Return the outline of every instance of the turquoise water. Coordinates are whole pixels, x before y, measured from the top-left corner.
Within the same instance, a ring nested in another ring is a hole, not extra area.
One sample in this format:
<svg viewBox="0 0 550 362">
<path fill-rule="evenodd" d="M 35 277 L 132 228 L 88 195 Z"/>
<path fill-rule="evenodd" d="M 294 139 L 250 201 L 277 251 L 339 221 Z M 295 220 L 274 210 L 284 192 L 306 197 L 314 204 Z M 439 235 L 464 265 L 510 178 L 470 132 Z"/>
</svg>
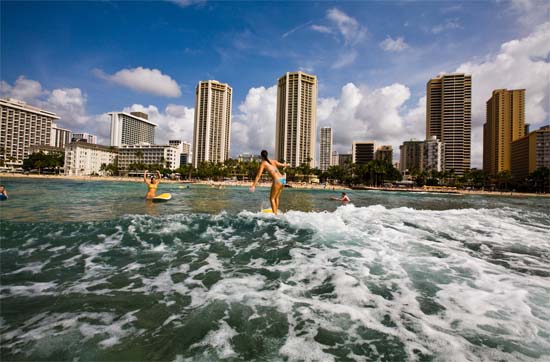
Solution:
<svg viewBox="0 0 550 362">
<path fill-rule="evenodd" d="M 253 195 L 244 188 L 215 189 L 193 185 L 188 189 L 162 183 L 158 191 L 173 193 L 172 201 L 160 205 L 144 202 L 144 184 L 55 180 L 3 179 L 11 198 L 1 203 L 0 306 L 1 360 L 244 361 L 541 361 L 550 359 L 550 199 L 369 192 L 349 192 L 354 205 L 342 206 L 328 198 L 339 194 L 329 191 L 284 190 L 281 200 L 284 214 L 279 216 L 257 213 L 267 198 L 268 189 L 258 189 Z"/>
</svg>

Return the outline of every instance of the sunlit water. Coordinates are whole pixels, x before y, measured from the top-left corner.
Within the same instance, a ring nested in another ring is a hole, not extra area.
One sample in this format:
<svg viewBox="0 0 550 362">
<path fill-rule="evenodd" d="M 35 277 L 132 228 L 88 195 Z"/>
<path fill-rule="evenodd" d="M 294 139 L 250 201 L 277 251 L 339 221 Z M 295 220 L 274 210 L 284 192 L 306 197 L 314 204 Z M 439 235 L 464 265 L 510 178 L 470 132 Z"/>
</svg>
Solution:
<svg viewBox="0 0 550 362">
<path fill-rule="evenodd" d="M 276 361 L 548 361 L 550 357 L 550 201 L 546 199 L 371 192 L 349 192 L 354 205 L 343 206 L 329 199 L 336 192 L 284 190 L 281 202 L 285 214 L 278 216 L 258 213 L 267 198 L 268 189 L 258 189 L 253 195 L 243 188 L 212 189 L 206 186 L 161 185 L 159 192 L 171 192 L 174 199 L 161 205 L 144 202 L 145 185 L 132 183 L 16 180 L 5 180 L 11 199 L 0 203 L 1 229 L 1 272 L 0 303 L 1 360 L 51 360 Z"/>
</svg>

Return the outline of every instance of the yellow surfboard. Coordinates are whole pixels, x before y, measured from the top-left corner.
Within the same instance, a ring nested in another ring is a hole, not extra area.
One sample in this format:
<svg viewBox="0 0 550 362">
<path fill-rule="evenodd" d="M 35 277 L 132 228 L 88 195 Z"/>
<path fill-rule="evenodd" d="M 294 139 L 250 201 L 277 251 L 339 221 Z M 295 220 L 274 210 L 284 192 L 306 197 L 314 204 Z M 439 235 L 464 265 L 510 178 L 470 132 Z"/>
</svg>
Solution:
<svg viewBox="0 0 550 362">
<path fill-rule="evenodd" d="M 153 202 L 162 202 L 170 200 L 171 198 L 172 197 L 170 193 L 163 193 L 157 196 L 152 199 Z"/>
<path fill-rule="evenodd" d="M 264 213 L 273 213 L 272 209 L 270 208 L 268 209 L 262 209 L 261 212 Z"/>
</svg>

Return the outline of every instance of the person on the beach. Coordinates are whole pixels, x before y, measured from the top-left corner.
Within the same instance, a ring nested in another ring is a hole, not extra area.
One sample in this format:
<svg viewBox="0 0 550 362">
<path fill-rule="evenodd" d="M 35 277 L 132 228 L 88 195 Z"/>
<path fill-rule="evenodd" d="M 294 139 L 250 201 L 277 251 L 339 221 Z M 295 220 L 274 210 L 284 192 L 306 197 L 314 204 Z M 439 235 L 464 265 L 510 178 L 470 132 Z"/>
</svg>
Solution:
<svg viewBox="0 0 550 362">
<path fill-rule="evenodd" d="M 151 176 L 150 181 L 147 177 L 148 173 L 147 169 L 144 174 L 144 181 L 147 185 L 148 189 L 145 199 L 150 200 L 148 199 L 153 199 L 156 195 L 156 191 L 160 182 L 161 177 L 160 174 L 159 170 L 156 170 L 155 175 Z"/>
<path fill-rule="evenodd" d="M 266 169 L 272 178 L 273 182 L 271 189 L 270 197 L 270 201 L 273 213 L 277 214 L 279 207 L 279 198 L 283 188 L 286 183 L 286 175 L 283 175 L 279 172 L 278 167 L 288 167 L 289 165 L 285 163 L 281 163 L 275 160 L 268 159 L 268 153 L 266 150 L 262 150 L 261 153 L 262 161 L 259 168 L 257 175 L 250 189 L 251 193 L 255 191 L 255 187 L 261 177 L 263 173 L 264 169 Z"/>
<path fill-rule="evenodd" d="M 341 196 L 340 198 L 336 197 L 331 197 L 332 200 L 338 201 L 342 201 L 344 203 L 350 202 L 351 201 L 349 197 L 347 196 L 346 192 L 342 192 Z"/>
<path fill-rule="evenodd" d="M 0 200 L 4 200 L 8 199 L 8 195 L 6 189 L 4 185 L 0 185 Z"/>
</svg>

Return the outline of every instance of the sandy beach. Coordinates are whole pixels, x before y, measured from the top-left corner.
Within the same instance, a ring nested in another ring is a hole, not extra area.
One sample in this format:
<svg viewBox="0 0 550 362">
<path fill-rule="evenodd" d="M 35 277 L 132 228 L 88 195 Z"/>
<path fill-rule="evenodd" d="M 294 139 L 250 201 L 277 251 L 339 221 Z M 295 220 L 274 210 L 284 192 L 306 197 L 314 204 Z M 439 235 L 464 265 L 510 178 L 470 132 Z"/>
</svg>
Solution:
<svg viewBox="0 0 550 362">
<path fill-rule="evenodd" d="M 332 190 L 336 191 L 349 190 L 382 191 L 393 192 L 412 192 L 419 193 L 423 192 L 468 195 L 498 196 L 513 197 L 543 197 L 550 198 L 550 194 L 525 193 L 476 190 L 464 190 L 451 187 L 432 187 L 428 186 L 409 188 L 395 188 L 368 186 L 362 186 L 350 187 L 338 185 L 311 184 L 300 182 L 289 182 L 288 185 L 293 188 L 300 189 L 325 190 Z M 6 173 L 0 174 L 0 183 L 2 179 L 21 178 L 44 179 L 62 179 L 84 181 L 103 181 L 126 182 L 135 182 L 139 183 L 143 182 L 143 178 L 137 177 L 107 176 L 77 176 L 55 175 L 43 175 L 33 174 L 29 175 Z M 175 180 L 163 180 L 162 183 L 177 184 L 186 184 L 205 185 L 215 187 L 250 187 L 252 181 L 213 181 L 203 180 L 197 181 Z M 256 187 L 271 187 L 271 182 L 259 182 Z"/>
</svg>

